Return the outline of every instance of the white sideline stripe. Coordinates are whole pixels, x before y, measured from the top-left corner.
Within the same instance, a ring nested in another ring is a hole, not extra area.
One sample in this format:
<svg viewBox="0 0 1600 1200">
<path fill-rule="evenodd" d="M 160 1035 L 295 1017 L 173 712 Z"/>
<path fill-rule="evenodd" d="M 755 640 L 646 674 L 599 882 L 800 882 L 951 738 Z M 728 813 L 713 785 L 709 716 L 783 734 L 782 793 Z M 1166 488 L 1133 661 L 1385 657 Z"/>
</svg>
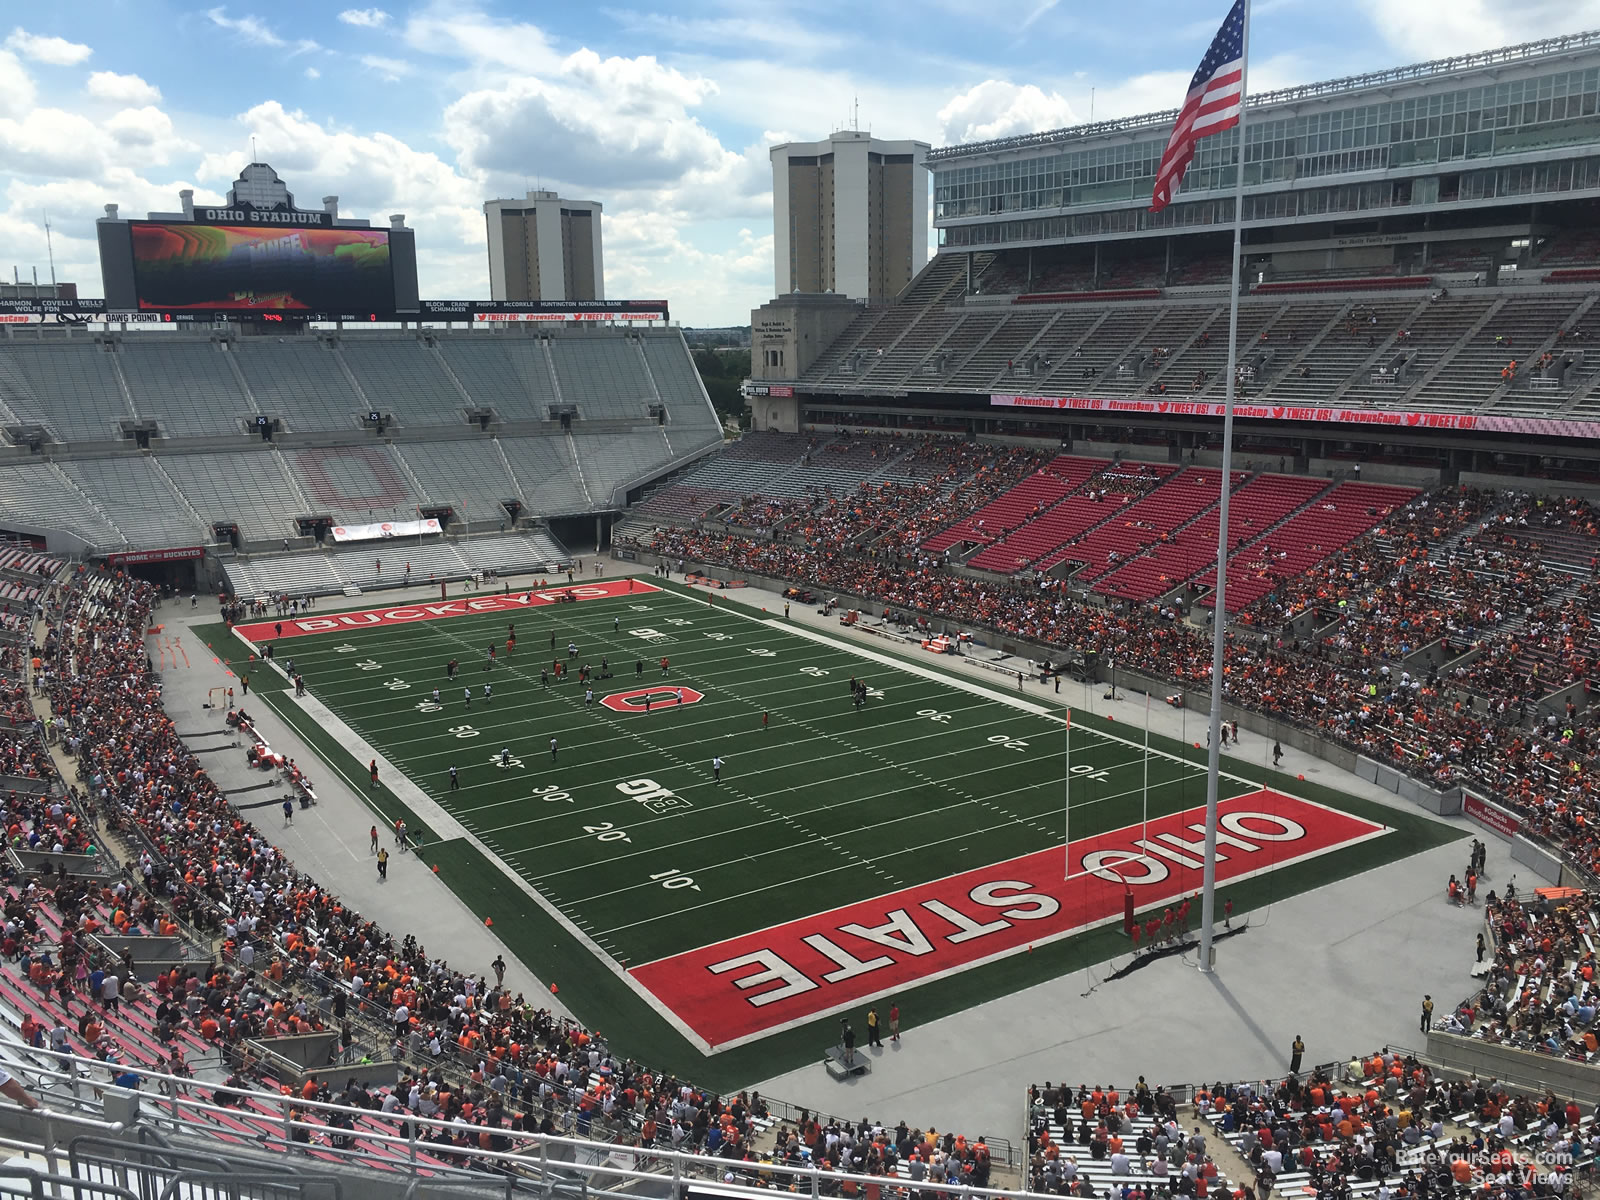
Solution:
<svg viewBox="0 0 1600 1200">
<path fill-rule="evenodd" d="M 439 839 L 469 837 L 468 831 L 458 819 L 450 815 L 406 776 L 400 767 L 363 739 L 322 703 L 309 693 L 303 697 L 295 697 L 291 688 L 283 694 L 295 702 L 322 728 L 335 736 L 341 746 L 353 753 L 358 760 L 364 758 L 378 763 L 384 784 L 402 800 L 417 816 L 422 817 Z"/>
<path fill-rule="evenodd" d="M 1065 726 L 1068 722 L 1059 712 L 1025 699 L 1020 699 L 955 675 L 931 669 L 910 661 L 883 654 L 852 643 L 838 641 L 828 636 L 803 627 L 784 627 L 788 632 L 835 649 L 845 650 L 858 657 L 1007 705 Z M 1143 743 L 1075 723 L 1074 728 L 1092 737 L 1125 745 L 1143 751 Z M 1151 745 L 1150 754 L 1194 769 L 1198 765 L 1176 755 Z M 1266 784 L 1222 771 L 1221 777 L 1256 788 L 1266 788 Z M 750 620 L 761 620 L 753 615 L 739 614 Z"/>
<path fill-rule="evenodd" d="M 717 1045 L 717 1051 L 732 1050 L 859 1007 L 861 999 L 843 1001 L 824 1009 L 771 1026 Z M 1384 826 L 1350 840 L 1233 877 L 1226 882 L 1229 887 L 1385 836 L 1391 830 Z M 955 965 L 918 978 L 906 987 L 919 987 L 974 970 L 1022 952 L 1017 947 L 998 951 L 967 963 Z M 1107 917 L 1036 939 L 1032 946 L 1048 945 L 1123 921 L 1123 913 L 1117 912 Z"/>
<path fill-rule="evenodd" d="M 649 990 L 639 983 L 594 938 L 480 839 L 452 818 L 444 817 L 449 826 L 459 831 L 456 835 L 469 842 L 517 888 L 532 900 L 582 946 L 607 970 L 628 986 L 635 994 L 702 1054 L 708 1057 L 713 1053 L 713 1047 Z M 319 705 L 327 716 L 323 728 L 344 748 L 365 744 L 344 722 Z M 443 815 L 443 811 L 413 784 L 409 784 L 431 811 Z M 248 647 L 255 648 L 235 627 L 232 633 Z M 410 794 L 394 789 L 410 801 Z M 304 706 L 309 715 L 312 711 L 309 706 Z M 368 757 L 377 757 L 374 751 Z"/>
</svg>

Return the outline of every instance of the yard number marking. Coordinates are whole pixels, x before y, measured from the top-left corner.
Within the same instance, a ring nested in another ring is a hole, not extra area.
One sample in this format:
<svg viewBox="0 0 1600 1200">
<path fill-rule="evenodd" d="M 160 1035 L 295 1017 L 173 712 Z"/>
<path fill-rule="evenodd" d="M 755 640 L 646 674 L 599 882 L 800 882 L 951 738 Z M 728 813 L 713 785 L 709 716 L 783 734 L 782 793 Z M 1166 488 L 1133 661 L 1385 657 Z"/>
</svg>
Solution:
<svg viewBox="0 0 1600 1200">
<path fill-rule="evenodd" d="M 662 872 L 650 874 L 650 879 L 654 881 L 660 881 L 662 887 L 672 890 L 688 888 L 698 891 L 702 890 L 698 884 L 689 876 L 675 868 Z"/>
</svg>

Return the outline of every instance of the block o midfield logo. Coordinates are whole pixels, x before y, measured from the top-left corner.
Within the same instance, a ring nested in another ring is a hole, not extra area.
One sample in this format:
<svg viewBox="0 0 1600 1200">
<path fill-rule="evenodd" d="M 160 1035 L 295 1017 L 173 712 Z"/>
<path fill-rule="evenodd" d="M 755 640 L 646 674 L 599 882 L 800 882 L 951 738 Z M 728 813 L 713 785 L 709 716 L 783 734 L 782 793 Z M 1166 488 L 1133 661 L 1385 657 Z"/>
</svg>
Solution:
<svg viewBox="0 0 1600 1200">
<path fill-rule="evenodd" d="M 703 694 L 692 688 L 667 685 L 658 685 L 607 695 L 599 702 L 605 707 L 617 713 L 643 713 L 653 708 L 674 707 L 697 703 L 704 698 Z M 648 709 L 646 702 L 648 696 Z"/>
</svg>

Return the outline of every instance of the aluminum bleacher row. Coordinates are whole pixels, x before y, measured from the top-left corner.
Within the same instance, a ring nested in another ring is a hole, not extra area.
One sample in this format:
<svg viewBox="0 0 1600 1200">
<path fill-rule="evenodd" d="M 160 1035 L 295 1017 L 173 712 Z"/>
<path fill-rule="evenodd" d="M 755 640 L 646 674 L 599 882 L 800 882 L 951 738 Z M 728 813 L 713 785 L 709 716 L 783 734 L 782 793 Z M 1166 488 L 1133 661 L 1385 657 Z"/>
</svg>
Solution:
<svg viewBox="0 0 1600 1200">
<path fill-rule="evenodd" d="M 0 518 L 25 528 L 70 530 L 98 551 L 204 545 L 215 541 L 214 524 L 236 523 L 244 543 L 271 545 L 298 534 L 297 517 L 321 514 L 338 524 L 414 519 L 422 507 L 450 507 L 457 524 L 484 531 L 512 523 L 504 502 L 517 501 L 525 518 L 581 514 L 613 507 L 619 490 L 669 470 L 682 459 L 657 426 L 634 431 L 527 437 L 456 437 L 431 441 L 300 447 L 244 442 L 250 449 L 173 451 L 156 454 L 0 462 Z"/>
<path fill-rule="evenodd" d="M 404 538 L 342 550 L 229 559 L 224 566 L 234 592 L 241 596 L 326 594 L 343 590 L 348 585 L 365 588 L 403 582 L 424 583 L 436 579 L 456 579 L 487 571 L 554 571 L 569 560 L 568 552 L 545 533 L 533 532 L 487 536 L 456 541 L 433 540 L 419 543 Z"/>
<path fill-rule="evenodd" d="M 207 339 L 168 333 L 39 340 L 15 337 L 0 343 L 0 410 L 7 424 L 41 424 L 63 444 L 120 440 L 122 421 L 154 421 L 161 439 L 225 436 L 244 432 L 258 414 L 276 418 L 288 433 L 356 430 L 374 410 L 399 427 L 464 425 L 469 411 L 489 411 L 500 423 L 551 421 L 551 405 L 575 406 L 574 429 L 596 421 L 645 423 L 661 405 L 669 432 L 692 443 L 691 432 L 716 434 L 719 427 L 678 329 L 639 329 L 618 333 L 584 330 L 520 336 L 484 332 L 407 334 L 355 331 L 316 337 Z"/>
<path fill-rule="evenodd" d="M 1247 398 L 1264 402 L 1555 414 L 1589 396 L 1600 378 L 1595 355 L 1548 388 L 1527 368 L 1593 311 L 1595 299 L 1580 281 L 1554 277 L 1537 288 L 1441 290 L 1430 276 L 1372 280 L 1330 278 L 1304 283 L 1286 280 L 1240 301 L 1241 364 Z M 1148 393 L 1220 400 L 1227 344 L 1227 311 L 1214 296 L 1152 293 L 1137 300 L 1089 290 L 998 297 L 994 280 L 980 278 L 973 304 L 963 306 L 959 287 L 930 300 L 930 287 L 895 306 L 864 310 L 802 376 L 799 385 L 818 392 L 1018 392 L 1110 398 Z M 1521 369 L 1501 375 L 1513 357 Z"/>
<path fill-rule="evenodd" d="M 90 554 L 212 544 L 217 524 L 234 524 L 244 545 L 273 545 L 300 534 L 297 517 L 326 516 L 338 525 L 411 518 L 424 508 L 451 508 L 454 528 L 487 531 L 513 523 L 506 504 L 529 520 L 590 513 L 620 506 L 627 492 L 720 444 L 722 429 L 677 329 L 581 330 L 530 333 L 355 333 L 299 338 L 200 338 L 172 332 L 41 339 L 13 336 L 0 340 L 0 416 L 18 448 L 0 454 L 0 520 L 16 528 L 71 533 Z M 275 442 L 255 437 L 257 417 L 273 419 Z M 367 415 L 382 416 L 386 438 L 374 438 Z M 140 452 L 130 432 L 148 432 L 151 452 Z"/>
</svg>

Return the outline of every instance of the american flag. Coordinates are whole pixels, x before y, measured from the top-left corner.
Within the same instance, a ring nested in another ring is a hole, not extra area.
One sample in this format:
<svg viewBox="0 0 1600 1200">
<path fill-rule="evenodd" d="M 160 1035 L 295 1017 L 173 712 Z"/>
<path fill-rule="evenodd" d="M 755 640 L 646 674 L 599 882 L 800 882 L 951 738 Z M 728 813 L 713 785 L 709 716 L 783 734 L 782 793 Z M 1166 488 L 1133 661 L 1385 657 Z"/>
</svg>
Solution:
<svg viewBox="0 0 1600 1200">
<path fill-rule="evenodd" d="M 1169 204 L 1194 154 L 1197 140 L 1237 126 L 1241 115 L 1244 79 L 1244 29 L 1246 0 L 1236 0 L 1195 73 L 1158 168 L 1150 208 L 1157 213 Z"/>
</svg>

